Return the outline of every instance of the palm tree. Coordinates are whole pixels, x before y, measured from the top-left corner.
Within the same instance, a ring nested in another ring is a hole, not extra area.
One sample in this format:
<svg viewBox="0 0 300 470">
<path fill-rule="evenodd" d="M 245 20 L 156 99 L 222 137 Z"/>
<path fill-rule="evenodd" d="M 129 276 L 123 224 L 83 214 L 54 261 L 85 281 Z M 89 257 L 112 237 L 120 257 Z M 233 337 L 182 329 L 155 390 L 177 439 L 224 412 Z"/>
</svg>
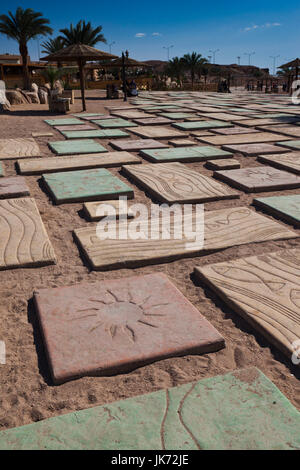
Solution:
<svg viewBox="0 0 300 470">
<path fill-rule="evenodd" d="M 202 60 L 202 55 L 195 52 L 190 53 L 192 54 L 185 54 L 182 59 L 183 62 L 186 69 L 190 71 L 191 76 L 192 88 L 194 87 L 195 74 L 197 70 L 200 60 L 201 58 Z"/>
<path fill-rule="evenodd" d="M 0 15 L 0 32 L 8 37 L 8 38 L 16 40 L 19 44 L 19 50 L 22 57 L 24 84 L 25 89 L 30 89 L 30 77 L 28 65 L 28 49 L 27 45 L 30 40 L 38 37 L 39 36 L 45 36 L 53 32 L 52 28 L 49 25 L 50 21 L 42 16 L 42 13 L 29 9 L 25 9 L 18 7 L 14 15 L 10 10 L 7 15 Z"/>
<path fill-rule="evenodd" d="M 196 67 L 196 72 L 200 81 L 202 76 L 203 74 L 205 77 L 207 68 L 206 66 L 208 63 L 207 59 L 203 57 L 201 57 L 198 62 L 198 63 Z"/>
<path fill-rule="evenodd" d="M 42 71 L 43 78 L 44 77 L 46 81 L 46 82 L 50 84 L 51 90 L 53 90 L 56 81 L 59 80 L 64 72 L 62 68 L 59 68 L 61 69 L 54 67 L 50 66 L 46 68 Z"/>
<path fill-rule="evenodd" d="M 49 38 L 48 41 L 43 42 L 41 45 L 43 49 L 42 52 L 48 54 L 48 55 L 54 53 L 58 52 L 60 50 L 64 47 L 64 43 L 62 39 L 59 37 L 55 37 L 57 38 Z"/>
<path fill-rule="evenodd" d="M 59 37 L 63 42 L 65 47 L 75 44 L 79 43 L 91 46 L 95 46 L 98 42 L 102 42 L 106 43 L 106 39 L 101 32 L 102 30 L 102 26 L 98 26 L 97 28 L 93 29 L 90 22 L 86 23 L 82 20 L 80 20 L 75 27 L 71 23 L 70 28 L 61 29 L 60 32 L 64 35 Z"/>
<path fill-rule="evenodd" d="M 181 85 L 182 78 L 184 74 L 184 64 L 181 58 L 177 57 L 172 58 L 174 59 L 169 60 L 166 66 L 165 71 L 166 74 L 171 76 L 171 78 L 176 78 Z"/>
<path fill-rule="evenodd" d="M 47 55 L 58 52 L 59 51 L 64 47 L 64 43 L 62 39 L 59 37 L 55 37 L 57 38 L 51 38 L 47 41 L 43 42 L 41 45 L 43 49 L 42 52 L 47 54 Z M 59 62 L 57 62 L 57 66 L 60 68 L 61 67 L 61 63 Z"/>
</svg>

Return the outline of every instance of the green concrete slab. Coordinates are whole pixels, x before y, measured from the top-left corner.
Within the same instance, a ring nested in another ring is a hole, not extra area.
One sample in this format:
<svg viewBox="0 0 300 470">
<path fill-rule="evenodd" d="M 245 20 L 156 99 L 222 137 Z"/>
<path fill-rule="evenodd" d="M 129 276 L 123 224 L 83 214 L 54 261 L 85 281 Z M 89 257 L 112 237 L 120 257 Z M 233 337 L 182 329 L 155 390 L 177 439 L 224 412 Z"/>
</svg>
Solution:
<svg viewBox="0 0 300 470">
<path fill-rule="evenodd" d="M 296 150 L 300 150 L 300 140 L 291 140 L 289 141 L 277 142 L 276 144 L 280 146 L 282 146 L 291 149 Z"/>
<path fill-rule="evenodd" d="M 101 145 L 93 140 L 85 139 L 84 140 L 62 141 L 48 142 L 48 145 L 52 151 L 58 155 L 66 155 L 87 154 L 94 153 L 109 152 L 106 148 Z"/>
<path fill-rule="evenodd" d="M 0 161 L 0 177 L 3 177 L 4 175 L 4 171 L 2 163 Z"/>
<path fill-rule="evenodd" d="M 44 120 L 44 122 L 45 122 L 51 126 L 55 126 L 70 125 L 82 125 L 82 121 L 78 120 L 80 119 L 72 118 L 67 118 L 65 119 L 58 119 Z"/>
<path fill-rule="evenodd" d="M 233 372 L 225 375 L 210 378 L 141 396 L 75 412 L 16 428 L 0 432 L 0 450 L 184 450 L 291 450 L 300 448 L 300 413 L 269 379 L 255 367 Z"/>
<path fill-rule="evenodd" d="M 232 158 L 232 153 L 210 146 L 191 146 L 193 147 L 170 148 L 165 149 L 143 150 L 140 151 L 140 154 L 151 161 L 156 162 L 171 162 L 182 161 L 186 162 L 203 161 L 221 158 Z"/>
<path fill-rule="evenodd" d="M 261 198 L 255 198 L 253 201 L 254 205 L 272 214 L 273 215 L 277 216 L 281 219 L 286 221 L 296 226 L 300 226 L 300 195 L 290 195 L 286 196 L 277 196 Z"/>
<path fill-rule="evenodd" d="M 129 137 L 129 134 L 123 131 L 117 129 L 113 129 L 99 130 L 95 129 L 97 130 L 79 131 L 61 131 L 62 134 L 68 139 L 81 139 L 96 138 L 101 139 L 118 138 Z"/>
<path fill-rule="evenodd" d="M 98 120 L 92 121 L 92 122 L 105 129 L 113 129 L 129 127 L 135 127 L 138 125 L 134 123 L 125 119 L 119 118 L 115 118 L 117 119 L 110 119 Z"/>
<path fill-rule="evenodd" d="M 58 204 L 73 202 L 116 199 L 120 196 L 126 196 L 131 199 L 134 194 L 132 189 L 115 176 L 105 169 L 93 169 L 89 170 L 84 170 L 45 174 L 42 177 L 47 189 L 57 205 Z"/>
<path fill-rule="evenodd" d="M 213 120 L 209 121 L 195 121 L 189 122 L 173 123 L 172 126 L 182 130 L 188 130 L 207 129 L 231 127 L 235 126 L 232 123 L 228 122 Z"/>
</svg>

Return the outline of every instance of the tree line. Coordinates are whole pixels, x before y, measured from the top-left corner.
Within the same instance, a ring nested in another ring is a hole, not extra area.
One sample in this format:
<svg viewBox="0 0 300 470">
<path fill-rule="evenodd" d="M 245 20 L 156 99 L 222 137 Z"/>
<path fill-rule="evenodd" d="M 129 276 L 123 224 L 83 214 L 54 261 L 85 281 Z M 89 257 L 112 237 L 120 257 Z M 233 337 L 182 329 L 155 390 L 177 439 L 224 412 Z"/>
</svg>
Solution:
<svg viewBox="0 0 300 470">
<path fill-rule="evenodd" d="M 177 79 L 179 83 L 181 83 L 187 71 L 190 73 L 192 88 L 194 85 L 196 74 L 200 80 L 203 75 L 206 77 L 208 74 L 208 69 L 207 65 L 209 64 L 208 60 L 200 54 L 195 52 L 194 52 L 183 55 L 180 59 L 179 57 L 175 57 L 168 61 L 165 69 L 165 73 L 171 77 Z"/>
</svg>

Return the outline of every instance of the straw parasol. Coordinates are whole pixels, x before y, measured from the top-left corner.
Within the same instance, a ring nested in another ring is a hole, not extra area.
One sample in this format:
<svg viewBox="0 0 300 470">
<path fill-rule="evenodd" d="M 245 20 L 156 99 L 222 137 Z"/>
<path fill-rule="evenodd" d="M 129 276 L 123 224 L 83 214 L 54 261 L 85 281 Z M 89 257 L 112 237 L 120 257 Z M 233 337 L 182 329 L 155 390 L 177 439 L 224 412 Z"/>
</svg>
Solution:
<svg viewBox="0 0 300 470">
<path fill-rule="evenodd" d="M 300 67 L 300 59 L 298 58 L 296 58 L 296 59 L 287 63 L 282 65 L 279 67 L 277 68 L 295 68 Z"/>
<path fill-rule="evenodd" d="M 281 69 L 288 68 L 295 69 L 296 81 L 298 78 L 298 73 L 300 65 L 300 59 L 298 58 L 296 58 L 296 59 L 287 63 L 282 65 L 279 67 L 277 68 L 283 68 Z"/>
<path fill-rule="evenodd" d="M 107 68 L 120 67 L 122 68 L 123 94 L 124 92 L 124 101 L 127 101 L 126 84 L 126 68 L 133 68 L 148 67 L 149 69 L 149 64 L 137 61 L 133 59 L 129 58 L 129 54 L 127 50 L 125 53 L 122 53 L 122 57 L 112 61 L 108 64 L 105 64 L 103 67 Z"/>
<path fill-rule="evenodd" d="M 104 52 L 90 46 L 84 44 L 78 43 L 64 48 L 57 52 L 49 55 L 41 59 L 43 61 L 50 61 L 73 62 L 77 62 L 79 69 L 83 111 L 86 111 L 85 94 L 85 86 L 84 71 L 84 67 L 87 61 L 99 60 L 108 59 L 113 59 L 117 58 L 117 56 Z"/>
</svg>

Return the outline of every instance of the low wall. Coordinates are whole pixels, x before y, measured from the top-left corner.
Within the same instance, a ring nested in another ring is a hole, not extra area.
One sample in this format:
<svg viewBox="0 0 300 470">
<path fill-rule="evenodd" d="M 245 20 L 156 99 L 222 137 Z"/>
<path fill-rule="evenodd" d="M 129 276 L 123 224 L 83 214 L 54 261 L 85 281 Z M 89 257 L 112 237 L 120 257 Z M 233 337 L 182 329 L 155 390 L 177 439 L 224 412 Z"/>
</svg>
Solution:
<svg viewBox="0 0 300 470">
<path fill-rule="evenodd" d="M 123 85 L 121 80 L 112 80 L 104 81 L 100 80 L 102 81 L 90 81 L 86 82 L 86 88 L 89 89 L 106 89 L 106 86 L 114 84 L 119 88 Z M 152 85 L 152 78 L 134 78 L 135 83 L 136 83 L 138 88 L 140 89 L 144 87 L 147 89 L 151 89 Z"/>
</svg>

